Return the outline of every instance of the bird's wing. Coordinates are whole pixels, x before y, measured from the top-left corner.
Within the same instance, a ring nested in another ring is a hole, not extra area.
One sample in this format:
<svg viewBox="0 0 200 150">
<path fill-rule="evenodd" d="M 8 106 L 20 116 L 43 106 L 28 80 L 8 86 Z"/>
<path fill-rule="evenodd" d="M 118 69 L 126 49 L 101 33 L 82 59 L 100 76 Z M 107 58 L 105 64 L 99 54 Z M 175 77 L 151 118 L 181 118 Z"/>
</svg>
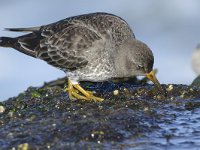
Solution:
<svg viewBox="0 0 200 150">
<path fill-rule="evenodd" d="M 56 23 L 50 24 L 46 26 L 29 28 L 7 28 L 6 30 L 18 32 L 32 32 L 15 38 L 0 38 L 5 41 L 1 42 L 8 43 L 4 46 L 12 47 L 16 49 L 21 52 L 31 56 L 39 58 L 56 67 L 66 70 L 66 69 L 73 70 L 83 67 L 87 65 L 88 61 L 86 54 L 86 50 L 97 49 L 99 43 L 106 41 L 102 39 L 101 35 L 87 26 L 66 22 L 58 22 Z"/>
<path fill-rule="evenodd" d="M 48 63 L 61 69 L 65 69 L 74 70 L 86 66 L 88 62 L 86 55 L 85 57 L 85 52 L 89 49 L 95 47 L 97 41 L 102 40 L 102 39 L 96 32 L 88 28 L 89 27 L 75 25 L 71 25 L 61 29 L 58 31 L 56 27 L 56 32 L 54 31 L 55 27 L 54 28 L 49 27 L 41 29 L 41 34 L 44 38 L 40 41 L 39 49 L 37 52 L 37 57 L 48 62 Z"/>
</svg>

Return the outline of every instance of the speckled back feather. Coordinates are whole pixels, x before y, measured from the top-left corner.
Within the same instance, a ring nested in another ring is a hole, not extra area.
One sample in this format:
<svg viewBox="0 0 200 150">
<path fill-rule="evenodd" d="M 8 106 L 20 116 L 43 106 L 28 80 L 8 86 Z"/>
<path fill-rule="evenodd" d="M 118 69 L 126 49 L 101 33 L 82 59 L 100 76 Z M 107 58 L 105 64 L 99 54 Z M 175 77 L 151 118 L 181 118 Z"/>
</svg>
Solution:
<svg viewBox="0 0 200 150">
<path fill-rule="evenodd" d="M 92 52 L 93 48 L 97 53 L 99 52 L 98 48 L 102 50 L 103 49 L 108 49 L 112 50 L 112 47 L 118 46 L 122 43 L 127 39 L 134 36 L 132 31 L 124 20 L 117 16 L 105 13 L 92 13 L 94 14 L 89 14 L 72 17 L 47 25 L 39 27 L 29 28 L 21 28 L 7 29 L 11 31 L 33 32 L 28 34 L 14 38 L 9 46 L 14 48 L 28 55 L 39 58 L 54 66 L 66 71 L 67 70 L 71 70 L 71 71 L 85 67 L 90 61 L 87 56 L 87 51 L 89 48 Z"/>
</svg>

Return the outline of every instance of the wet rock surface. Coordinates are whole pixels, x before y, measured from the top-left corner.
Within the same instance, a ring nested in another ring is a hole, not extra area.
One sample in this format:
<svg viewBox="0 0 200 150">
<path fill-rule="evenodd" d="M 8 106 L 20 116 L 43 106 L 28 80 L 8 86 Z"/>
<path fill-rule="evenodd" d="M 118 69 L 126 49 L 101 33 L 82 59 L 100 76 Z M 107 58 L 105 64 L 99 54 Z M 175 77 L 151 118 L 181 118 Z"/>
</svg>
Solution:
<svg viewBox="0 0 200 150">
<path fill-rule="evenodd" d="M 16 97 L 0 103 L 1 108 L 0 113 L 0 149 L 10 149 L 14 148 L 19 149 L 131 149 L 145 149 L 149 148 L 156 149 L 194 149 L 199 148 L 200 144 L 200 89 L 194 86 L 178 85 L 162 85 L 168 94 L 166 98 L 158 94 L 152 85 L 141 85 L 126 82 L 122 83 L 82 83 L 83 87 L 92 91 L 96 91 L 96 95 L 106 99 L 100 103 L 77 100 L 69 100 L 67 94 L 63 89 L 63 84 L 59 81 L 45 84 L 43 88 L 37 88 L 31 87 Z"/>
</svg>

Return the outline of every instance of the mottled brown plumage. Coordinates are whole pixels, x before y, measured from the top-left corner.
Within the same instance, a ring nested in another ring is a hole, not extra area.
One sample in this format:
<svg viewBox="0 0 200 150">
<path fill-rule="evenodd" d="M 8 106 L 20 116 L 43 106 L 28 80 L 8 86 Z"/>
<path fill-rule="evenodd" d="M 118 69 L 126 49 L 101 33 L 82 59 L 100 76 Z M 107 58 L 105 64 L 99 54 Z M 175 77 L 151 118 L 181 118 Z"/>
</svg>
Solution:
<svg viewBox="0 0 200 150">
<path fill-rule="evenodd" d="M 66 72 L 67 75 L 72 84 L 76 84 L 80 81 L 104 81 L 112 78 L 127 77 L 135 75 L 145 75 L 152 70 L 154 58 L 152 53 L 146 44 L 135 39 L 134 34 L 128 24 L 121 18 L 112 14 L 102 13 L 92 13 L 68 18 L 51 24 L 39 27 L 27 28 L 12 28 L 6 30 L 24 32 L 31 32 L 29 33 L 15 38 L 3 37 L 0 38 L 0 46 L 8 47 L 12 47 L 21 52 L 30 56 L 41 59 L 54 66 Z M 85 92 L 81 92 L 87 97 L 84 93 Z"/>
</svg>

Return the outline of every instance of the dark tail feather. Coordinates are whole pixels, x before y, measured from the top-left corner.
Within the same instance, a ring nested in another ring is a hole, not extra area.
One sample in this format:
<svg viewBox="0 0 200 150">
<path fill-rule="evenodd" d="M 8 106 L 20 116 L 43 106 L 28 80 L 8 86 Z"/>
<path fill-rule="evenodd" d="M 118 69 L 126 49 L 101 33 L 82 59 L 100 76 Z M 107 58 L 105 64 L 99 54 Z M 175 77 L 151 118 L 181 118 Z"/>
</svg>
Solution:
<svg viewBox="0 0 200 150">
<path fill-rule="evenodd" d="M 32 27 L 30 28 L 7 28 L 4 30 L 19 32 L 31 32 L 29 33 L 15 38 L 5 37 L 0 37 L 0 46 L 3 47 L 11 47 L 27 55 L 34 57 L 36 57 L 36 50 L 40 43 L 40 41 L 43 37 L 41 36 L 40 31 L 39 33 L 41 27 Z"/>
<path fill-rule="evenodd" d="M 14 44 L 15 39 L 14 38 L 6 37 L 0 37 L 0 46 L 3 47 L 12 47 L 13 42 Z"/>
<path fill-rule="evenodd" d="M 36 55 L 35 51 L 33 51 L 24 47 L 18 42 L 18 38 L 3 37 L 0 37 L 0 47 L 10 47 L 15 49 L 18 50 L 18 51 L 30 56 L 35 57 L 36 57 Z"/>
</svg>

